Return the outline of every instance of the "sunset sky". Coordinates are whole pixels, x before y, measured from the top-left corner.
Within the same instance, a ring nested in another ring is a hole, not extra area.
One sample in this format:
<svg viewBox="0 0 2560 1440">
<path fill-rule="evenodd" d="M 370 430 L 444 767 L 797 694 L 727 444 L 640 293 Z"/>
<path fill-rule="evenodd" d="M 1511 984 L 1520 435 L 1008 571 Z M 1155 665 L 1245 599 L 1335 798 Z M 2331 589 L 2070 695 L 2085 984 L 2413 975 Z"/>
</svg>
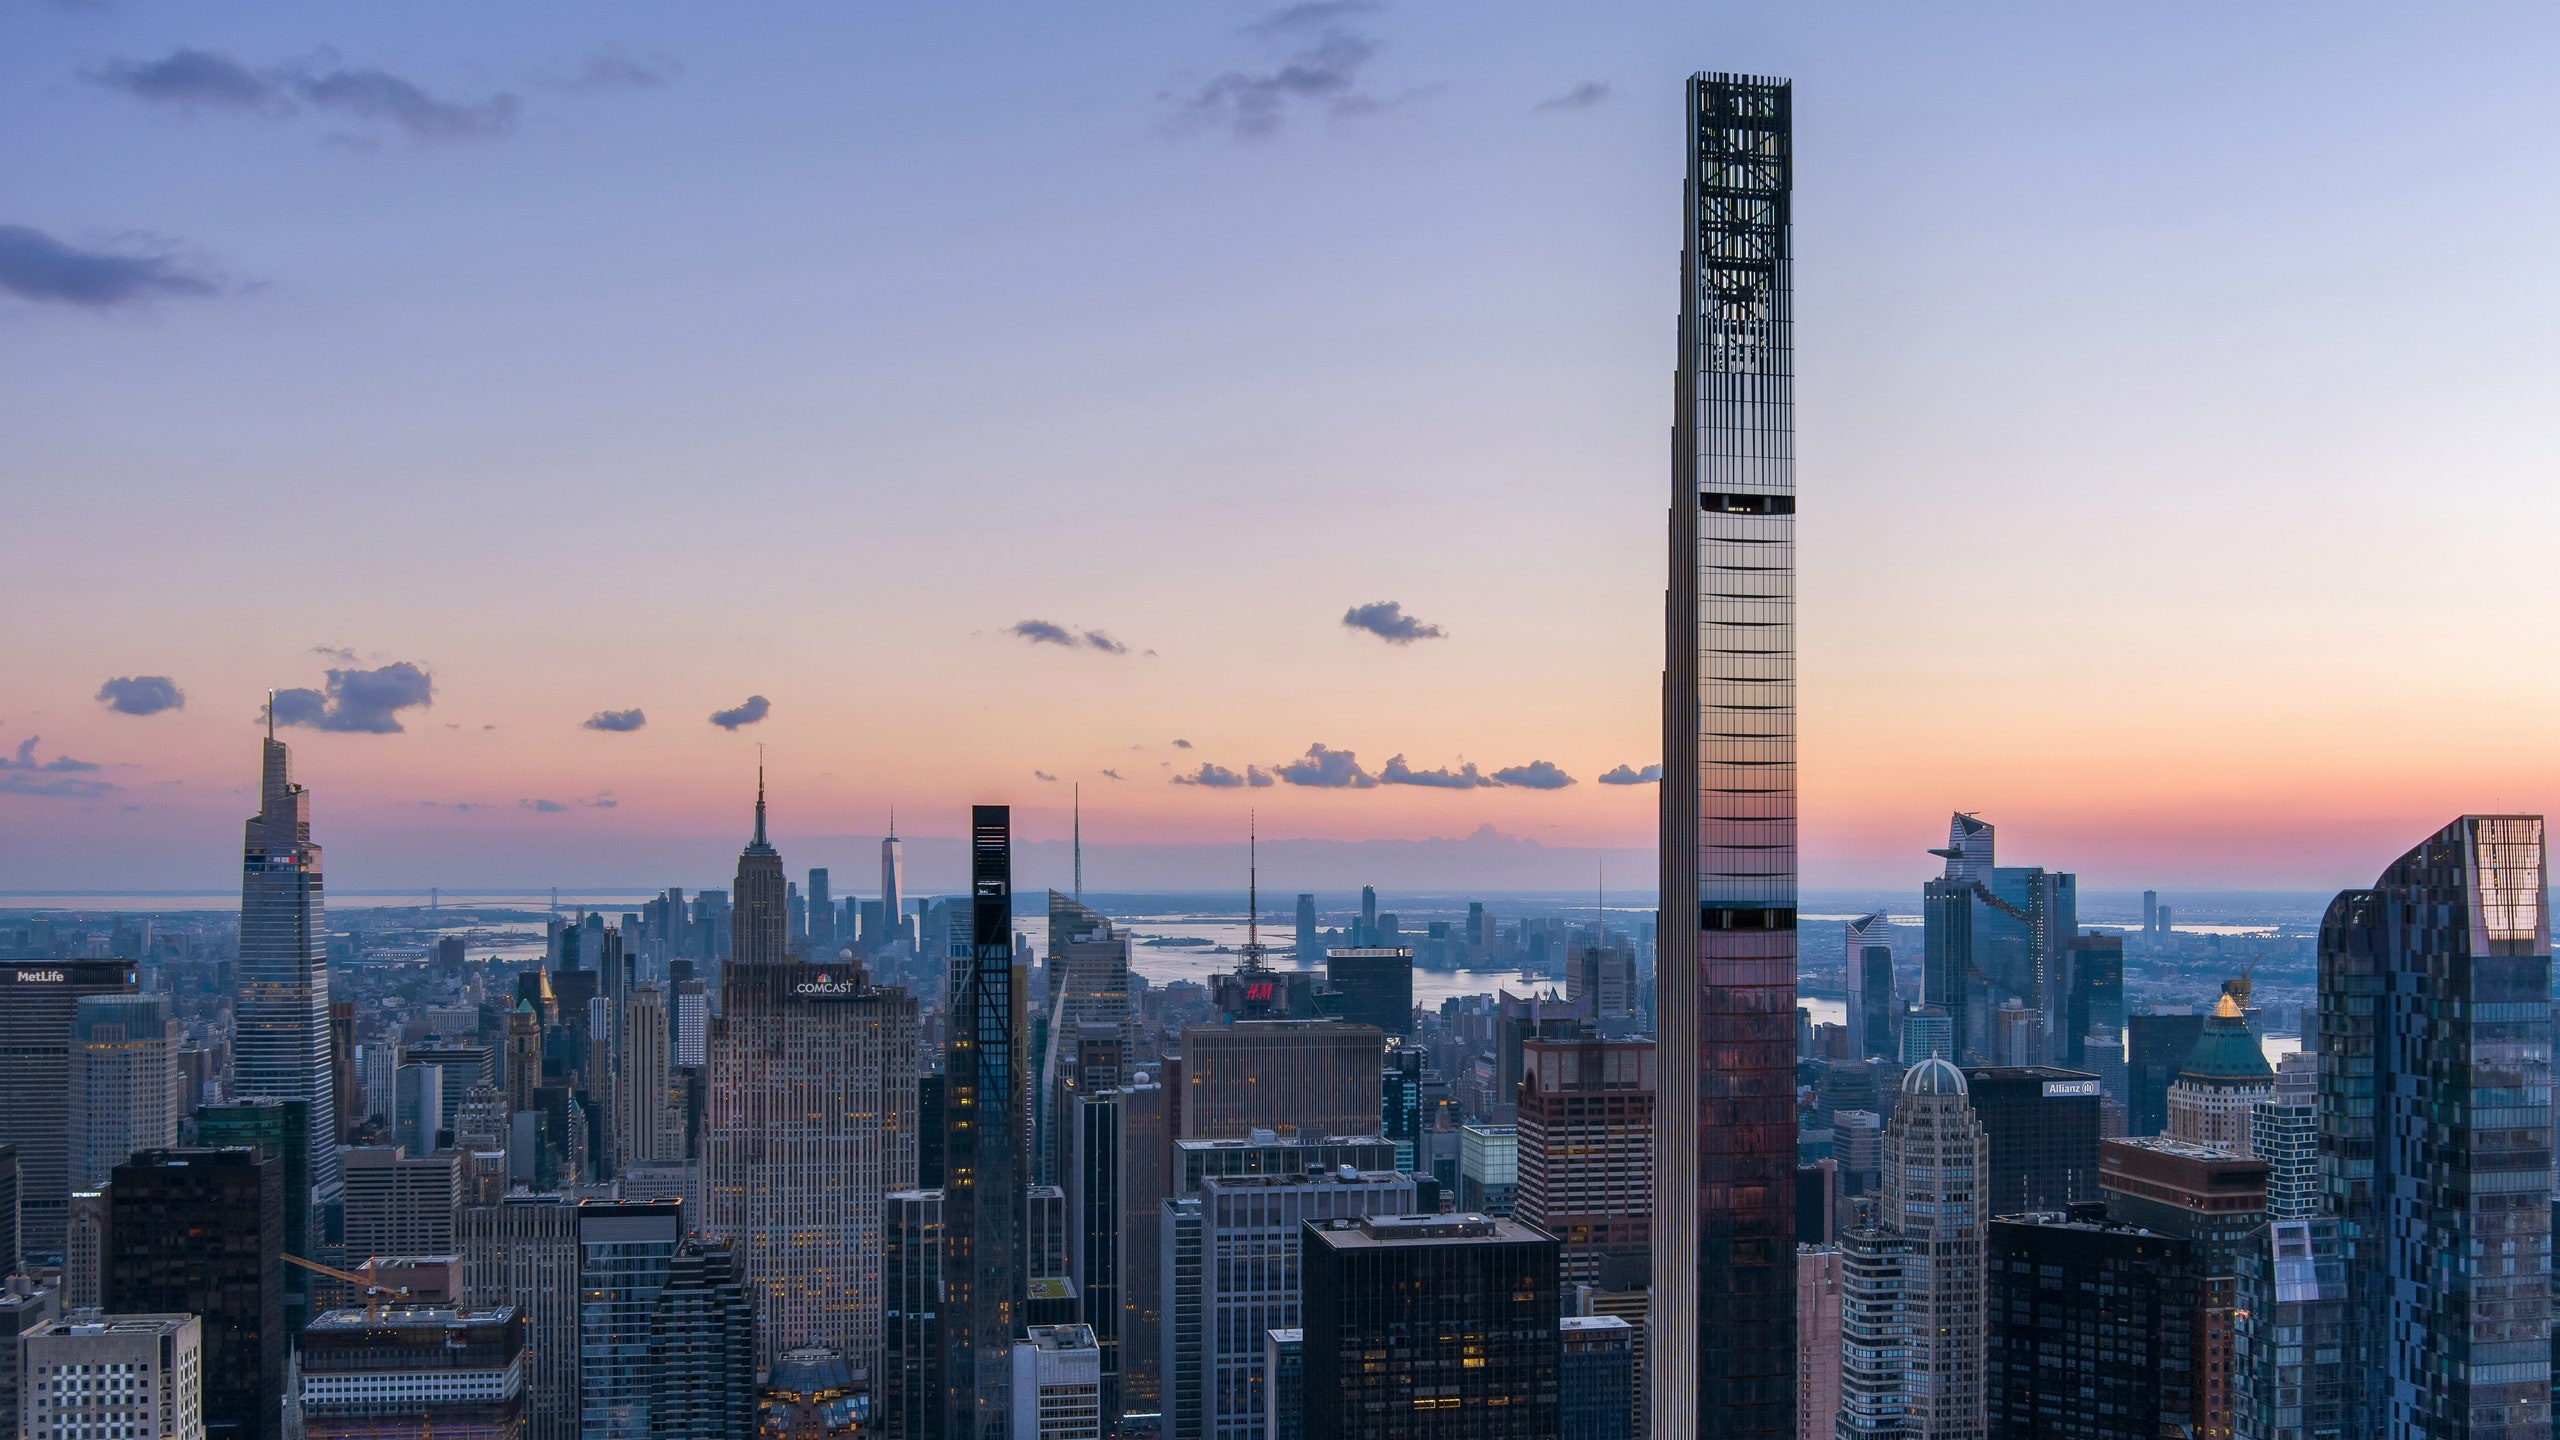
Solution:
<svg viewBox="0 0 2560 1440">
<path fill-rule="evenodd" d="M 2088 885 L 2317 888 L 2361 882 L 2457 812 L 2560 809 L 2553 541 L 2560 538 L 2560 133 L 2549 6 L 1553 5 L 197 5 L 101 0 L 0 9 L 0 891 L 233 884 L 266 690 L 297 691 L 283 709 L 337 885 L 719 884 L 742 836 L 762 744 L 787 857 L 849 866 L 893 806 L 910 835 L 958 835 L 970 801 L 1009 800 L 1028 839 L 1064 837 L 1071 784 L 1130 888 L 1185 879 L 1146 847 L 1264 836 L 1342 842 L 1466 837 L 1553 853 L 1510 883 L 1584 884 L 1596 853 L 1636 886 L 1656 789 L 1600 777 L 1656 763 L 1684 75 L 1700 68 L 1795 80 L 1802 835 L 1807 886 L 1917 886 L 1955 808 L 1997 821 L 2004 860 L 2078 870 Z M 1307 785 L 1403 759 L 1405 770 L 1514 776 L 1487 787 Z"/>
</svg>

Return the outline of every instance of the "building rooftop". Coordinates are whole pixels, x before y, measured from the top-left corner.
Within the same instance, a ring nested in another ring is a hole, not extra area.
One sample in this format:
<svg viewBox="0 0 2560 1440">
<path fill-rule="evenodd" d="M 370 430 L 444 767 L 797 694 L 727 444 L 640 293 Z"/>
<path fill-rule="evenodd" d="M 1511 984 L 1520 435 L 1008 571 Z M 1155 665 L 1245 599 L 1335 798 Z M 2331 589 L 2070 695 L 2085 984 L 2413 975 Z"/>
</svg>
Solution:
<svg viewBox="0 0 2560 1440">
<path fill-rule="evenodd" d="M 1969 1092 L 1963 1072 L 1942 1057 L 1932 1056 L 1911 1067 L 1902 1080 L 1902 1093 L 1909 1095 L 1942 1095 L 1965 1096 Z"/>
<path fill-rule="evenodd" d="M 1078 1323 L 1046 1326 L 1032 1326 L 1027 1329 L 1025 1343 L 1037 1350 L 1056 1351 L 1091 1350 L 1098 1347 L 1094 1332 L 1089 1325 Z"/>
<path fill-rule="evenodd" d="M 1465 1212 L 1422 1216 L 1381 1216 L 1308 1223 L 1307 1234 L 1336 1250 L 1369 1249 L 1416 1243 L 1451 1244 L 1484 1244 L 1553 1243 L 1552 1236 L 1516 1221 Z"/>
<path fill-rule="evenodd" d="M 482 1309 L 445 1305 L 386 1305 L 378 1316 L 369 1316 L 363 1309 L 334 1309 L 323 1312 L 308 1323 L 305 1332 L 349 1332 L 386 1328 L 414 1329 L 431 1327 L 456 1328 L 504 1324 L 514 1320 L 516 1308 L 503 1305 Z"/>
<path fill-rule="evenodd" d="M 1587 1335 L 1595 1333 L 1624 1332 L 1632 1339 L 1633 1327 L 1625 1320 L 1615 1315 L 1596 1315 L 1592 1316 L 1567 1316 L 1560 1318 L 1559 1329 L 1569 1335 Z"/>
</svg>

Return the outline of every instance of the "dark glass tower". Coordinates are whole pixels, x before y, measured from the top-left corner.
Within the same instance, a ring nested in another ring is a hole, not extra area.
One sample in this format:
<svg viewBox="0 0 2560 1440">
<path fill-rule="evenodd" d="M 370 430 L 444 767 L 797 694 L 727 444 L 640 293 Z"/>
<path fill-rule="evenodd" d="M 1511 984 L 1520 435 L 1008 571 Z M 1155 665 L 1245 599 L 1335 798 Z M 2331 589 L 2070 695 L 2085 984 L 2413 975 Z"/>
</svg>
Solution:
<svg viewBox="0 0 2560 1440">
<path fill-rule="evenodd" d="M 2369 889 L 2340 892 L 2324 916 L 2319 959 L 2320 1149 L 2329 1201 L 2347 1242 L 2351 1395 L 2346 1433 L 2513 1440 L 2550 1435 L 2551 969 L 2542 817 L 2464 816 L 2402 857 Z"/>
<path fill-rule="evenodd" d="M 1558 1434 L 1560 1336 L 1556 1240 L 1517 1222 L 1465 1214 L 1306 1220 L 1300 1232 L 1303 1433 L 1349 1440 L 1490 1440 Z"/>
<path fill-rule="evenodd" d="M 246 823 L 232 1096 L 306 1101 L 309 1196 L 287 1197 L 287 1202 L 326 1207 L 340 1196 L 339 1136 L 335 1134 L 330 1015 L 325 957 L 322 851 L 311 839 L 309 793 L 290 780 L 288 747 L 270 736 L 265 740 L 260 812 Z"/>
<path fill-rule="evenodd" d="M 218 1440 L 270 1440 L 281 1433 L 287 1349 L 282 1280 L 283 1201 L 280 1166 L 247 1148 L 154 1150 L 142 1152 L 115 1168 L 108 1192 L 112 1209 L 102 1297 L 107 1312 L 129 1314 L 195 1314 L 203 1321 L 205 1434 Z"/>
<path fill-rule="evenodd" d="M 1794 1235 L 1796 934 L 1792 350 L 1790 238 L 1791 86 L 1782 79 L 1702 73 L 1689 81 L 1680 350 L 1676 387 L 1664 719 L 1658 992 L 1661 1081 L 1650 1352 L 1654 1426 L 1665 1439 L 1795 1435 Z"/>
<path fill-rule="evenodd" d="M 1024 1100 L 1018 1050 L 1022 1009 L 1011 945 L 1009 806 L 975 806 L 972 812 L 972 942 L 969 954 L 951 983 L 951 1045 L 946 1066 L 945 1233 L 944 1296 L 938 1329 L 943 1346 L 948 1440 L 1006 1440 L 1010 1433 L 1011 1351 L 1028 1282 L 1023 1249 L 1026 1146 Z"/>
</svg>

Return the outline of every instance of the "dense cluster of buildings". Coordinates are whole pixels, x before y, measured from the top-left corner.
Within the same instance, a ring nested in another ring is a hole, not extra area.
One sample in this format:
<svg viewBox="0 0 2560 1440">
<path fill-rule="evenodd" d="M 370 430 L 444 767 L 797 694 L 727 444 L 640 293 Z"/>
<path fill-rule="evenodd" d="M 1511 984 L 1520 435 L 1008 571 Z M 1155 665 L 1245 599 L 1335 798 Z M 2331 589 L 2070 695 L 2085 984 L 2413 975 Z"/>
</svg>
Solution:
<svg viewBox="0 0 2560 1440">
<path fill-rule="evenodd" d="M 1996 864 L 1991 824 L 1959 813 L 1921 898 L 1924 958 L 1906 992 L 1883 915 L 1846 925 L 1847 1020 L 1818 1027 L 1798 1007 L 1792 558 L 1791 93 L 1784 81 L 1711 74 L 1690 82 L 1658 928 L 1432 921 L 1417 935 L 1366 892 L 1356 921 L 1328 936 L 1301 895 L 1291 966 L 1252 942 L 1212 985 L 1147 987 L 1111 918 L 1053 890 L 1042 954 L 1016 933 L 1010 812 L 972 810 L 968 892 L 911 906 L 893 820 L 876 899 L 837 898 L 823 869 L 794 884 L 767 832 L 763 783 L 732 887 L 554 923 L 540 964 L 476 965 L 441 941 L 423 990 L 384 1016 L 334 996 L 310 803 L 271 732 L 245 847 L 237 949 L 211 1026 L 109 953 L 0 962 L 0 1321 L 7 1430 L 61 1439 L 886 1436 L 907 1440 L 1264 1440 L 2124 1437 L 2542 1440 L 2551 1431 L 2552 1003 L 2543 821 L 2466 815 L 2328 908 L 2307 1050 L 2270 1067 L 2242 977 L 2198 1014 L 2127 1014 L 2123 939 L 2081 930 L 2074 874 Z M 1414 1005 L 1414 967 L 1520 959 L 1563 975 L 1562 993 Z"/>
</svg>

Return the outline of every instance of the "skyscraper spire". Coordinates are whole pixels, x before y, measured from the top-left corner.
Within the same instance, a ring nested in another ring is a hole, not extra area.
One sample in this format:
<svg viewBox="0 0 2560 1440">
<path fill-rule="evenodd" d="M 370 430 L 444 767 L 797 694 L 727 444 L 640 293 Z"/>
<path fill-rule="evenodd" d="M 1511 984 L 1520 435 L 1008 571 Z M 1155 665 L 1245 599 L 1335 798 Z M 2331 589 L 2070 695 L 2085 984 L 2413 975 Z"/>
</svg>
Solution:
<svg viewBox="0 0 2560 1440">
<path fill-rule="evenodd" d="M 762 747 L 760 743 L 759 748 L 758 786 L 753 845 L 764 846 L 768 844 L 766 829 L 766 801 L 764 767 L 762 757 Z"/>
<path fill-rule="evenodd" d="M 1259 969 L 1264 967 L 1264 950 L 1258 935 L 1258 820 L 1255 812 L 1249 810 L 1249 877 L 1248 900 L 1248 940 L 1243 949 L 1241 969 Z"/>
<path fill-rule="evenodd" d="M 1081 864 L 1080 787 L 1080 781 L 1074 787 L 1073 858 L 1073 896 L 1080 902 L 1082 893 Z"/>
</svg>

